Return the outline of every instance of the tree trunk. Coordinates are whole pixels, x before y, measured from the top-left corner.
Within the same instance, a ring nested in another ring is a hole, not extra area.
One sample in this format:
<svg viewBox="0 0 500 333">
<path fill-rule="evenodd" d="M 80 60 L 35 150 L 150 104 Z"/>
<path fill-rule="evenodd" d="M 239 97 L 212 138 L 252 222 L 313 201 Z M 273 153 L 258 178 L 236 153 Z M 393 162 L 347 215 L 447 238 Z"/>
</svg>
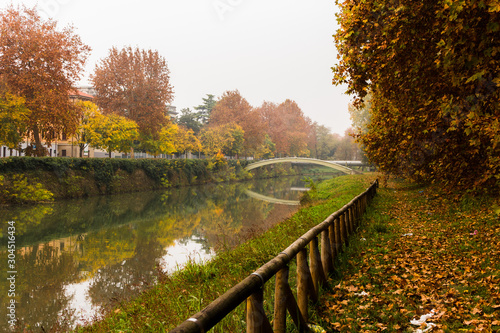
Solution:
<svg viewBox="0 0 500 333">
<path fill-rule="evenodd" d="M 42 145 L 41 140 L 41 134 L 37 126 L 36 125 L 33 129 L 33 134 L 35 142 L 35 149 L 33 152 L 34 156 L 41 157 L 46 155 L 45 153 L 45 149 Z"/>
</svg>

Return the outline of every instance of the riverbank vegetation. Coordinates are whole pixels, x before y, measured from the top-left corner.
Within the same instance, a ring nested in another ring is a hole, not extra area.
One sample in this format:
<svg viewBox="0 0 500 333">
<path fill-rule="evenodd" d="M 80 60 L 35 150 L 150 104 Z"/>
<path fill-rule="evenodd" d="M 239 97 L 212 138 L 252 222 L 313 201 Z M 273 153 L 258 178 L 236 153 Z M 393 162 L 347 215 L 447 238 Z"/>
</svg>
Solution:
<svg viewBox="0 0 500 333">
<path fill-rule="evenodd" d="M 136 331 L 151 332 L 165 332 L 171 329 L 205 306 L 260 266 L 275 256 L 304 233 L 366 189 L 371 181 L 375 179 L 374 175 L 341 176 L 316 185 L 316 189 L 311 195 L 314 204 L 303 208 L 289 219 L 273 227 L 263 234 L 248 234 L 246 242 L 234 248 L 219 252 L 213 260 L 204 264 L 190 262 L 181 270 L 169 276 L 159 272 L 159 284 L 133 301 L 121 304 L 107 313 L 105 318 L 87 327 L 77 329 L 78 332 L 106 332 L 113 331 L 132 332 Z M 226 317 L 214 330 L 215 332 L 242 331 L 245 324 L 242 320 L 244 307 L 240 306 L 235 312 Z M 271 295 L 265 295 L 269 300 L 268 307 L 272 302 Z M 271 281 L 266 285 L 273 285 Z"/>
<path fill-rule="evenodd" d="M 218 159 L 206 160 L 178 159 L 174 160 L 160 159 L 127 159 L 51 158 L 12 157 L 0 160 L 0 197 L 2 203 L 27 203 L 42 202 L 52 199 L 83 197 L 105 194 L 112 194 L 160 189 L 172 186 L 184 186 L 234 180 L 242 180 L 252 178 L 251 174 L 245 171 L 246 161 Z"/>
<path fill-rule="evenodd" d="M 0 159 L 0 197 L 2 204 L 23 204 L 47 202 L 56 199 L 88 197 L 98 195 L 124 193 L 162 189 L 173 187 L 246 180 L 254 178 L 270 178 L 301 174 L 313 174 L 318 172 L 313 169 L 305 169 L 287 164 L 281 164 L 265 167 L 249 172 L 244 169 L 250 161 L 244 160 L 229 160 L 220 154 L 216 154 L 212 159 L 113 159 L 91 158 L 53 158 L 15 157 Z"/>
</svg>

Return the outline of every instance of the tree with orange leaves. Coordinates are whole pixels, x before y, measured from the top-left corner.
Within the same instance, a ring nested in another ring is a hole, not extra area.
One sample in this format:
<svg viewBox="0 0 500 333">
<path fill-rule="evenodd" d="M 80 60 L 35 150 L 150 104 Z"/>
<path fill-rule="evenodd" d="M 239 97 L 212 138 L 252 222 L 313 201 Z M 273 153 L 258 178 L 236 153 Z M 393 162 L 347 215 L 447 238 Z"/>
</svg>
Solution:
<svg viewBox="0 0 500 333">
<path fill-rule="evenodd" d="M 218 126 L 233 123 L 240 126 L 244 132 L 244 142 L 243 151 L 245 154 L 254 155 L 262 144 L 263 145 L 265 133 L 261 119 L 259 115 L 248 102 L 246 99 L 241 96 L 238 90 L 226 91 L 217 102 L 213 109 L 212 109 L 209 121 L 209 126 Z"/>
<path fill-rule="evenodd" d="M 309 156 L 310 152 L 308 148 L 308 144 L 314 134 L 314 128 L 310 119 L 305 116 L 300 108 L 295 101 L 287 99 L 286 101 L 278 105 L 274 103 L 265 102 L 257 110 L 265 130 L 275 145 L 276 153 L 280 156 Z"/>
<path fill-rule="evenodd" d="M 31 9 L 24 7 L 16 7 L 12 5 L 0 11 L 0 79 L 7 88 L 9 92 L 24 99 L 26 107 L 31 111 L 27 124 L 31 145 L 27 150 L 28 154 L 42 156 L 46 154 L 46 150 L 41 143 L 45 141 L 48 145 L 55 140 L 63 132 L 70 134 L 74 133 L 77 127 L 81 110 L 69 101 L 68 94 L 80 78 L 85 62 L 90 51 L 89 47 L 83 43 L 72 27 L 67 27 L 62 30 L 57 30 L 56 21 L 51 20 L 43 21 L 35 9 Z"/>
<path fill-rule="evenodd" d="M 91 77 L 96 93 L 96 104 L 106 113 L 116 113 L 135 121 L 143 135 L 155 137 L 168 121 L 167 114 L 167 105 L 173 100 L 173 88 L 170 83 L 170 72 L 165 59 L 156 51 L 127 47 L 120 50 L 114 47 L 109 50 L 109 55 L 96 65 L 95 72 Z"/>
</svg>

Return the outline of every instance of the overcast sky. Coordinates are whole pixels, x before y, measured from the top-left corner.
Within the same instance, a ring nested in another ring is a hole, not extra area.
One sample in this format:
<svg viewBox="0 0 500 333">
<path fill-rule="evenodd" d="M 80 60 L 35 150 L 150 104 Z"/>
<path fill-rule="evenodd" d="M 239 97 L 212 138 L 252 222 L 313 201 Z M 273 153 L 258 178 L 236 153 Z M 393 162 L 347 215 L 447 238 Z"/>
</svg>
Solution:
<svg viewBox="0 0 500 333">
<path fill-rule="evenodd" d="M 37 7 L 42 17 L 51 17 L 58 21 L 60 28 L 72 24 L 84 42 L 92 48 L 92 54 L 88 60 L 86 77 L 93 71 L 97 62 L 107 56 L 110 47 L 136 46 L 146 49 L 156 49 L 167 60 L 175 93 L 173 104 L 179 109 L 200 105 L 205 94 L 213 94 L 218 98 L 224 91 L 237 89 L 253 106 L 259 106 L 265 101 L 280 103 L 287 99 L 295 100 L 306 116 L 319 124 L 329 127 L 332 132 L 342 134 L 350 125 L 347 106 L 351 98 L 344 94 L 345 87 L 333 87 L 331 67 L 336 64 L 336 52 L 332 36 L 337 28 L 334 0 L 167 0 L 160 1 L 143 0 L 0 0 L 1 8 L 11 3 Z M 89 83 L 85 78 L 83 84 Z"/>
</svg>

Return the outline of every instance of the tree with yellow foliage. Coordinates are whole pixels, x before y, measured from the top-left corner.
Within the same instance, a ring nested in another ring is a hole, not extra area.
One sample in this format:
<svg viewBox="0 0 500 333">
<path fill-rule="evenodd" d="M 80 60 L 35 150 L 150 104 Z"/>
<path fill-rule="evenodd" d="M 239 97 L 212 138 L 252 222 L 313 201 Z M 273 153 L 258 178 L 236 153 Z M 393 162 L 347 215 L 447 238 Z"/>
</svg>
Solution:
<svg viewBox="0 0 500 333">
<path fill-rule="evenodd" d="M 110 158 L 113 151 L 125 152 L 126 153 L 130 152 L 134 141 L 138 136 L 138 127 L 135 122 L 124 117 L 114 114 L 108 116 L 100 114 L 98 114 L 93 117 L 91 117 L 89 122 L 85 127 L 89 137 L 89 142 L 92 147 L 106 150 L 109 154 Z"/>
<path fill-rule="evenodd" d="M 6 92 L 1 94 L 0 95 L 0 145 L 4 145 L 12 149 L 17 148 L 18 146 L 23 140 L 26 135 L 28 127 L 28 121 L 31 111 L 26 107 L 24 98 Z"/>
</svg>

